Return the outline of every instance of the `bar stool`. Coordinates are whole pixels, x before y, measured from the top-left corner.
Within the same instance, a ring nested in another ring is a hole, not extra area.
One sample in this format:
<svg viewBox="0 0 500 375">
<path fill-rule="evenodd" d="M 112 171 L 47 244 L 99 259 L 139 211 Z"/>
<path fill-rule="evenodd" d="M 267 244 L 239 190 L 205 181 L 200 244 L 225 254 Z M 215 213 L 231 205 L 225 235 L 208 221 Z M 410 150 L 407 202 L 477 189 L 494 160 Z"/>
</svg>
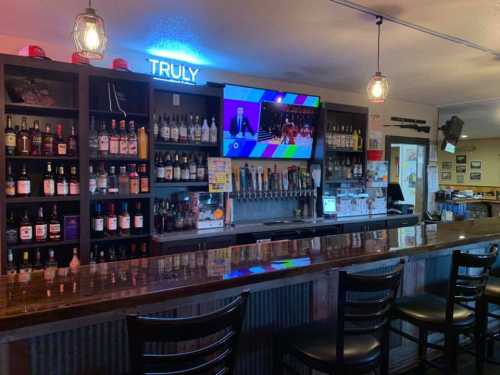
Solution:
<svg viewBox="0 0 500 375">
<path fill-rule="evenodd" d="M 475 318 L 483 316 L 484 312 L 482 300 L 490 269 L 497 257 L 497 247 L 492 247 L 488 253 L 478 255 L 463 253 L 457 249 L 453 253 L 450 277 L 446 299 L 430 294 L 425 294 L 412 297 L 404 297 L 396 301 L 394 309 L 394 319 L 403 320 L 419 328 L 418 338 L 393 327 L 393 331 L 418 344 L 418 353 L 419 365 L 421 372 L 428 366 L 443 370 L 448 374 L 457 373 L 457 352 L 458 340 L 460 335 L 472 333 L 474 337 L 476 356 L 476 370 L 481 374 L 485 347 L 482 338 L 482 320 Z M 444 368 L 426 359 L 427 347 L 445 352 L 446 365 Z M 444 346 L 428 342 L 428 332 L 436 332 L 444 334 L 445 340 Z M 473 302 L 475 307 L 470 307 L 465 304 Z"/>
<path fill-rule="evenodd" d="M 153 373 L 167 375 L 215 374 L 213 375 L 233 374 L 238 342 L 244 317 L 249 292 L 244 292 L 226 306 L 209 314 L 185 318 L 157 318 L 133 315 L 127 315 L 127 325 L 129 340 L 130 361 L 132 374 L 137 375 L 147 373 Z M 145 353 L 145 343 L 176 343 L 188 340 L 202 339 L 217 334 L 217 338 L 213 341 L 198 349 L 186 352 L 166 354 Z"/>
<path fill-rule="evenodd" d="M 491 275 L 486 286 L 484 295 L 485 303 L 485 309 L 487 316 L 485 320 L 489 317 L 493 318 L 500 321 L 500 315 L 489 311 L 489 305 L 492 304 L 500 307 L 500 269 L 496 270 L 492 270 Z M 491 358 L 494 353 L 494 342 L 500 340 L 500 330 L 496 329 L 495 331 L 487 332 L 485 326 L 485 339 L 487 343 L 487 362 L 495 364 L 500 366 L 500 362 Z"/>
<path fill-rule="evenodd" d="M 331 374 L 346 374 L 350 372 L 359 374 L 372 372 L 376 367 L 380 367 L 382 374 L 388 374 L 389 344 L 389 332 L 390 314 L 396 293 L 399 286 L 403 267 L 403 261 L 391 272 L 377 275 L 371 274 L 362 275 L 356 274 L 349 274 L 343 271 L 339 272 L 337 322 L 319 321 L 300 327 L 290 329 L 275 339 L 274 350 L 274 364 L 273 375 L 283 374 L 283 369 L 295 373 L 297 371 L 283 360 L 287 354 L 312 369 Z"/>
</svg>

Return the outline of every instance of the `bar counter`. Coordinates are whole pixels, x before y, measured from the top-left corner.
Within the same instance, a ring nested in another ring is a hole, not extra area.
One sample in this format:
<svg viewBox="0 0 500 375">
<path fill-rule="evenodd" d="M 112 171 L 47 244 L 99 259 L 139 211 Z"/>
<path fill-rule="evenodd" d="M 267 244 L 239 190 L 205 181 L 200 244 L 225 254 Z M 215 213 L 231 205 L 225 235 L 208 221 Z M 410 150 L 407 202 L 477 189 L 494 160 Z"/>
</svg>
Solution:
<svg viewBox="0 0 500 375">
<path fill-rule="evenodd" d="M 286 240 L 164 256 L 82 266 L 78 270 L 60 269 L 55 273 L 49 270 L 0 278 L 0 331 L 8 330 L 103 312 L 109 310 L 157 302 L 242 286 L 340 267 L 426 253 L 445 248 L 460 247 L 474 242 L 500 240 L 500 219 L 493 218 L 444 224 L 420 225 L 402 228 L 292 240 Z"/>
</svg>

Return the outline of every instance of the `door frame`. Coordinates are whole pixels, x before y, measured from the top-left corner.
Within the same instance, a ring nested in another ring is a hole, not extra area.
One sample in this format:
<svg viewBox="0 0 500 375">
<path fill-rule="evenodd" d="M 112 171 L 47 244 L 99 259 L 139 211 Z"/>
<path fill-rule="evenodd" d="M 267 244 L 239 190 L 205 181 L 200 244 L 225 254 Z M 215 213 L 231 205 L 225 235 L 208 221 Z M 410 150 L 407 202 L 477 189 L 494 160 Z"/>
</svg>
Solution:
<svg viewBox="0 0 500 375">
<path fill-rule="evenodd" d="M 427 170 L 429 159 L 429 148 L 430 142 L 428 138 L 409 137 L 397 136 L 385 136 L 385 159 L 388 163 L 388 176 L 391 176 L 391 149 L 390 145 L 394 143 L 408 144 L 413 145 L 420 145 L 425 147 L 424 156 L 424 168 L 423 179 L 424 187 L 423 191 L 424 197 L 422 209 L 420 220 L 427 210 L 428 196 L 427 174 Z"/>
</svg>

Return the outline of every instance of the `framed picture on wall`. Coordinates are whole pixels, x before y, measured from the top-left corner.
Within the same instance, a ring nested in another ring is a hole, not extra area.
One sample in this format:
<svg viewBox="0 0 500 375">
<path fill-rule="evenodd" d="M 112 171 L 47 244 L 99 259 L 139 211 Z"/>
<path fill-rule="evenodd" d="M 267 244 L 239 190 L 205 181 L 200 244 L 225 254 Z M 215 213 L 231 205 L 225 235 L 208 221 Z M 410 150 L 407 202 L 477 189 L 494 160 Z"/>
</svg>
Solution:
<svg viewBox="0 0 500 375">
<path fill-rule="evenodd" d="M 466 164 L 466 155 L 456 155 L 456 164 Z"/>
<path fill-rule="evenodd" d="M 481 161 L 471 161 L 470 164 L 471 169 L 481 169 Z"/>
<path fill-rule="evenodd" d="M 459 173 L 466 173 L 466 165 L 456 165 L 456 171 L 457 175 Z"/>
<path fill-rule="evenodd" d="M 464 179 L 465 175 L 463 174 L 457 174 L 456 178 L 457 184 L 462 184 L 464 183 Z"/>
<path fill-rule="evenodd" d="M 451 180 L 451 172 L 449 171 L 445 171 L 441 172 L 441 180 Z"/>
<path fill-rule="evenodd" d="M 470 175 L 470 180 L 472 180 L 476 181 L 481 180 L 481 173 L 479 172 L 471 172 Z"/>
<path fill-rule="evenodd" d="M 442 164 L 442 169 L 452 169 L 452 162 L 450 161 L 443 161 Z"/>
</svg>

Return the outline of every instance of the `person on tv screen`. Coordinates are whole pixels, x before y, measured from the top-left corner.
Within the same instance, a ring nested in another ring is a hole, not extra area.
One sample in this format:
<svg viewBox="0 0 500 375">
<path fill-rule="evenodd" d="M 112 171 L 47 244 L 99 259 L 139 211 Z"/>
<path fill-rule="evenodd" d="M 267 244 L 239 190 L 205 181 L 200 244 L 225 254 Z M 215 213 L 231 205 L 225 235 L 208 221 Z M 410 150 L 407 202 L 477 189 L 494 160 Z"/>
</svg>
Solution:
<svg viewBox="0 0 500 375">
<path fill-rule="evenodd" d="M 231 119 L 230 128 L 230 134 L 234 137 L 245 137 L 247 130 L 254 137 L 255 133 L 250 125 L 248 118 L 244 115 L 244 108 L 241 106 L 236 108 L 236 115 Z"/>
</svg>

